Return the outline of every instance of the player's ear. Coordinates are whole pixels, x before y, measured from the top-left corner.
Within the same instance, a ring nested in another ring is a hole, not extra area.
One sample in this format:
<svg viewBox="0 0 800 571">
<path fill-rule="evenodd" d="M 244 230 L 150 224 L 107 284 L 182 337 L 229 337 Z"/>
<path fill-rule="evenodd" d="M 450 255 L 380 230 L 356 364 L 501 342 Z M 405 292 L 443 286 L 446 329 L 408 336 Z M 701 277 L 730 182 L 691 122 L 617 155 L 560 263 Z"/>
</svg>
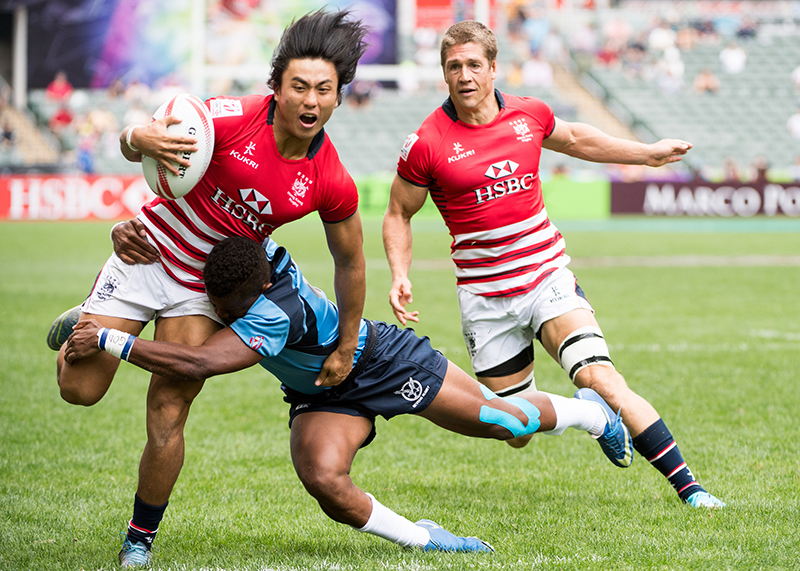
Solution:
<svg viewBox="0 0 800 571">
<path fill-rule="evenodd" d="M 266 281 L 262 287 L 261 292 L 262 294 L 272 287 L 273 284 L 269 281 Z"/>
</svg>

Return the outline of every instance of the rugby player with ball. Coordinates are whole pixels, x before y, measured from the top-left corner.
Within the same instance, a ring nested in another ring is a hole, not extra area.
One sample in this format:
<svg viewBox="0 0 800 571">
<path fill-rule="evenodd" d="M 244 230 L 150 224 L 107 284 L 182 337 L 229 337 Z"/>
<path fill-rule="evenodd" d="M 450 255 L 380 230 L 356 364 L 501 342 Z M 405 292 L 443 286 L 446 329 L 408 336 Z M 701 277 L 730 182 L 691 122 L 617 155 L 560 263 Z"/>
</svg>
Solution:
<svg viewBox="0 0 800 571">
<path fill-rule="evenodd" d="M 126 223 L 116 231 L 138 242 L 145 254 L 110 256 L 83 305 L 64 313 L 52 326 L 47 344 L 60 348 L 77 320 L 94 319 L 103 326 L 137 336 L 148 322 L 155 321 L 154 339 L 197 347 L 222 327 L 205 292 L 202 275 L 206 257 L 215 244 L 229 236 L 243 236 L 261 244 L 278 227 L 316 211 L 322 220 L 335 268 L 334 287 L 340 313 L 338 328 L 339 344 L 322 365 L 316 384 L 330 387 L 343 381 L 352 370 L 365 296 L 365 267 L 357 189 L 323 128 L 341 99 L 343 87 L 354 79 L 357 62 L 366 49 L 366 28 L 346 11 L 328 12 L 322 10 L 302 16 L 286 29 L 274 53 L 269 84 L 275 94 L 212 98 L 201 104 L 193 96 L 180 96 L 165 105 L 149 125 L 129 125 L 120 133 L 121 151 L 128 161 L 142 162 L 148 181 L 159 196 L 143 207 L 135 222 Z M 154 373 L 147 396 L 147 441 L 141 460 L 132 517 L 119 559 L 123 568 L 149 564 L 150 549 L 184 460 L 184 428 L 192 402 L 204 385 Z M 62 398 L 73 404 L 91 406 L 103 397 L 113 380 L 120 360 L 106 351 L 74 362 L 64 362 L 64 348 L 59 349 L 57 376 Z"/>
</svg>

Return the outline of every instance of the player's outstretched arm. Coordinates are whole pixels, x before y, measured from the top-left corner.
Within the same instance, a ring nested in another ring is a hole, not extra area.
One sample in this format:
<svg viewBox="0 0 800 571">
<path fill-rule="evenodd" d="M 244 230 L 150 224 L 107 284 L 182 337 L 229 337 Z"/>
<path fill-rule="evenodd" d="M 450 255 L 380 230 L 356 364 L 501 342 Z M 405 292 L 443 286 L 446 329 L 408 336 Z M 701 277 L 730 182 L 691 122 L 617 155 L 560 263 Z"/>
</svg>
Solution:
<svg viewBox="0 0 800 571">
<path fill-rule="evenodd" d="M 411 219 L 424 204 L 428 192 L 428 188 L 416 186 L 396 175 L 392 184 L 389 204 L 383 220 L 383 244 L 392 275 L 392 283 L 389 295 L 389 302 L 396 317 L 404 326 L 409 321 L 419 322 L 419 311 L 409 312 L 405 306 L 413 301 L 412 286 L 409 275 L 413 254 L 413 242 L 411 226 Z"/>
<path fill-rule="evenodd" d="M 642 165 L 656 167 L 679 161 L 692 147 L 691 143 L 676 139 L 664 139 L 652 144 L 648 144 L 610 136 L 596 128 L 583 123 L 570 123 L 556 119 L 556 126 L 552 134 L 542 142 L 543 147 L 591 162 Z"/>
<path fill-rule="evenodd" d="M 357 211 L 352 217 L 334 224 L 324 224 L 328 246 L 334 261 L 334 286 L 339 314 L 339 343 L 336 350 L 325 360 L 317 380 L 317 386 L 336 386 L 346 379 L 352 369 L 354 356 L 358 343 L 359 329 L 366 296 L 365 260 L 363 252 L 363 235 L 360 215 Z"/>
<path fill-rule="evenodd" d="M 129 125 L 124 128 L 119 137 L 121 152 L 129 162 L 141 162 L 143 155 L 151 157 L 175 175 L 179 175 L 178 166 L 190 167 L 190 161 L 183 156 L 187 153 L 192 153 L 198 150 L 196 137 L 178 136 L 172 135 L 167 130 L 167 126 L 182 122 L 175 116 L 171 115 L 144 125 Z"/>
<path fill-rule="evenodd" d="M 159 251 L 147 241 L 145 227 L 142 222 L 134 218 L 134 219 L 116 224 L 112 229 L 111 235 L 114 251 L 121 260 L 128 265 L 139 264 L 150 264 L 158 261 L 160 257 Z"/>
<path fill-rule="evenodd" d="M 164 376 L 175 377 L 190 381 L 201 381 L 217 375 L 238 371 L 257 364 L 263 356 L 251 349 L 229 328 L 224 328 L 213 335 L 202 345 L 193 347 L 180 344 L 145 340 L 131 336 L 133 340 L 123 357 L 129 362 L 148 371 Z M 115 331 L 103 328 L 97 320 L 89 319 L 75 325 L 73 334 L 68 339 L 64 359 L 69 363 L 96 353 L 100 351 L 101 337 L 97 333 Z M 114 354 L 107 345 L 104 350 Z M 129 334 L 115 332 L 124 336 Z"/>
</svg>

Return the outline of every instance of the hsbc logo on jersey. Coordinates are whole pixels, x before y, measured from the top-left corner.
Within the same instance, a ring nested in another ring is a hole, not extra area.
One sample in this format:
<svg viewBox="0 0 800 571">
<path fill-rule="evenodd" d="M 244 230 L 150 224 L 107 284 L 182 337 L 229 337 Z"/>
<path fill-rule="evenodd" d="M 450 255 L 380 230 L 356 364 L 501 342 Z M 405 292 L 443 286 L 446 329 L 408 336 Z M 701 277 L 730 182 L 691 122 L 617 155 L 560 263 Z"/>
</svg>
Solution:
<svg viewBox="0 0 800 571">
<path fill-rule="evenodd" d="M 246 204 L 255 210 L 258 214 L 273 214 L 270 201 L 259 192 L 252 188 L 248 189 L 239 189 L 240 195 L 245 204 Z"/>
<path fill-rule="evenodd" d="M 525 174 L 520 177 L 516 177 L 508 178 L 514 175 L 519 167 L 519 164 L 510 160 L 505 160 L 491 164 L 484 173 L 486 177 L 499 181 L 492 184 L 473 190 L 476 196 L 476 205 L 499 198 L 503 196 L 525 190 L 531 189 L 535 180 L 535 175 L 532 173 Z"/>
<path fill-rule="evenodd" d="M 229 196 L 218 187 L 210 199 L 225 212 L 234 218 L 242 221 L 260 235 L 267 236 L 274 230 L 275 226 L 261 220 L 260 216 L 273 214 L 270 201 L 254 188 L 238 190 L 240 197 L 244 204 Z"/>
<path fill-rule="evenodd" d="M 484 175 L 490 178 L 495 179 L 502 178 L 513 174 L 519 166 L 518 164 L 510 160 L 506 160 L 490 165 Z"/>
</svg>

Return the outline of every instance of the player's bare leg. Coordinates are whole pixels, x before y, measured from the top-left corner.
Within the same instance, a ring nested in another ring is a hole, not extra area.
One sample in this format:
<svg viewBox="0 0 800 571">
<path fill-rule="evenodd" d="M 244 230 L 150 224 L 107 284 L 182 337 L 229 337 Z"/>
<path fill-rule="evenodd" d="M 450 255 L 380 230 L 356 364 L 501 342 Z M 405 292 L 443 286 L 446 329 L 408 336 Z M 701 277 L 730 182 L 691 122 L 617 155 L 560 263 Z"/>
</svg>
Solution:
<svg viewBox="0 0 800 571">
<path fill-rule="evenodd" d="M 405 547 L 414 547 L 430 551 L 493 552 L 489 545 L 475 538 L 457 537 L 429 520 L 424 520 L 414 523 L 381 504 L 375 497 L 359 489 L 352 481 L 350 474 L 353 458 L 360 447 L 369 436 L 373 426 L 372 421 L 363 417 L 320 411 L 312 411 L 297 415 L 292 422 L 290 443 L 292 458 L 295 469 L 306 490 L 316 499 L 324 512 L 335 521 L 349 525 L 359 531 L 376 535 Z"/>
<path fill-rule="evenodd" d="M 502 439 L 519 438 L 541 432 L 551 435 L 560 435 L 568 428 L 586 431 L 599 441 L 604 453 L 610 461 L 619 467 L 629 467 L 633 452 L 630 435 L 619 418 L 594 391 L 583 399 L 568 398 L 539 391 L 525 391 L 509 397 L 500 397 L 476 381 L 450 362 L 445 381 L 431 404 L 420 415 L 449 430 L 470 436 Z"/>
<path fill-rule="evenodd" d="M 512 393 L 518 396 L 521 395 L 514 390 L 519 387 L 524 387 L 522 391 L 530 390 L 535 391 L 535 384 L 533 380 L 534 370 L 534 363 L 532 362 L 522 370 L 516 373 L 510 375 L 497 377 L 477 376 L 478 381 L 485 385 L 495 393 L 505 397 L 507 393 Z M 515 448 L 521 448 L 528 444 L 533 435 L 526 435 L 506 440 L 506 443 Z"/>
<path fill-rule="evenodd" d="M 487 399 L 487 395 L 479 383 L 450 361 L 444 383 L 436 397 L 426 409 L 418 414 L 446 429 L 468 436 L 508 440 L 525 436 L 529 438 L 536 432 L 550 431 L 556 427 L 556 414 L 551 401 L 545 393 L 537 392 L 525 392 L 508 398 L 512 399 L 517 398 L 531 404 L 528 408 L 522 403 L 523 408 L 506 399 L 500 398 Z M 486 409 L 492 409 L 507 419 L 507 423 L 488 423 L 481 420 L 482 412 L 486 415 Z M 514 435 L 507 426 L 513 426 L 524 434 Z"/>
<path fill-rule="evenodd" d="M 659 415 L 650 403 L 629 388 L 624 378 L 611 366 L 600 364 L 587 366 L 577 372 L 573 381 L 578 388 L 592 388 L 616 411 L 620 411 L 625 423 L 634 438 L 659 419 Z M 592 312 L 584 309 L 577 309 L 544 323 L 542 329 L 542 345 L 556 362 L 560 362 L 558 352 L 563 342 L 572 332 L 585 327 L 593 327 L 599 330 L 599 326 Z"/>
<path fill-rule="evenodd" d="M 172 490 L 182 468 L 184 457 L 184 429 L 192 402 L 202 388 L 203 383 L 183 381 L 153 375 L 147 395 L 147 414 L 146 419 L 148 439 L 141 458 L 139 469 L 139 480 L 135 499 L 133 517 L 130 522 L 125 545 L 145 546 L 148 551 L 154 539 Z M 200 345 L 222 326 L 205 316 L 193 315 L 160 319 L 156 323 L 154 339 L 191 345 Z"/>
<path fill-rule="evenodd" d="M 306 489 L 317 501 L 324 512 L 335 521 L 359 528 L 365 526 L 371 511 L 371 502 L 367 495 L 354 484 L 349 475 L 353 459 L 359 448 L 368 437 L 372 429 L 371 419 L 328 412 L 320 411 L 300 414 L 292 422 L 290 445 L 293 463 L 298 476 Z"/>
<path fill-rule="evenodd" d="M 57 359 L 57 379 L 60 389 L 61 398 L 72 404 L 90 406 L 98 402 L 106 393 L 112 382 L 120 362 L 117 358 L 105 352 L 101 352 L 86 358 L 68 364 L 64 358 L 65 344 L 59 351 Z M 142 322 L 119 318 L 81 313 L 80 320 L 95 319 L 105 327 L 111 328 L 137 335 L 141 332 L 144 326 Z"/>
<path fill-rule="evenodd" d="M 547 351 L 568 373 L 576 386 L 580 387 L 575 397 L 582 398 L 582 391 L 590 389 L 597 393 L 615 410 L 619 410 L 623 420 L 633 436 L 633 447 L 667 478 L 682 500 L 692 506 L 711 508 L 724 507 L 725 503 L 708 493 L 696 480 L 683 458 L 669 430 L 652 405 L 629 388 L 624 378 L 614 368 L 603 336 L 592 312 L 584 309 L 577 309 L 544 323 L 541 334 L 542 344 Z"/>
</svg>

